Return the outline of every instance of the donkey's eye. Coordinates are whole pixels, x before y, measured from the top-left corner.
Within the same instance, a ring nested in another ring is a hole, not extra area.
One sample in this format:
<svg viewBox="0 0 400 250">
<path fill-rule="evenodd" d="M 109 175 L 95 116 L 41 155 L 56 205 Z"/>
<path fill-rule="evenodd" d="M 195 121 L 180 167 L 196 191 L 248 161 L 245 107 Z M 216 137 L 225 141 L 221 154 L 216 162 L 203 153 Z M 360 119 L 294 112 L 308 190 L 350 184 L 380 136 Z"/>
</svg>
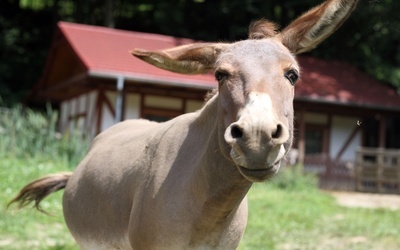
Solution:
<svg viewBox="0 0 400 250">
<path fill-rule="evenodd" d="M 220 82 L 227 79 L 229 77 L 229 73 L 225 71 L 216 71 L 215 73 L 215 77 L 218 82 Z"/>
<path fill-rule="evenodd" d="M 289 80 L 292 85 L 294 85 L 298 79 L 299 77 L 299 75 L 297 71 L 293 69 L 289 70 L 285 72 L 285 77 Z"/>
</svg>

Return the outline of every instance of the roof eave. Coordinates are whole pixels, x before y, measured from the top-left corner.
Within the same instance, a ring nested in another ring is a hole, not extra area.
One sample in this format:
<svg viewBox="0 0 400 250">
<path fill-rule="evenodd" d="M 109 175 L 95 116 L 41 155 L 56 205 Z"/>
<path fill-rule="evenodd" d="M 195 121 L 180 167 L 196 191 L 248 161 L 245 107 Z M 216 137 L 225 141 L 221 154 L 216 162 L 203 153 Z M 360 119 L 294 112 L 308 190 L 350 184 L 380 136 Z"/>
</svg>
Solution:
<svg viewBox="0 0 400 250">
<path fill-rule="evenodd" d="M 360 108 L 367 109 L 373 109 L 392 112 L 400 112 L 400 106 L 398 107 L 381 105 L 377 104 L 359 103 L 349 101 L 335 100 L 327 100 L 322 98 L 318 98 L 299 96 L 295 96 L 295 101 L 302 101 L 312 103 L 316 103 L 333 105 L 337 106 L 350 107 Z"/>
<path fill-rule="evenodd" d="M 122 77 L 126 80 L 130 81 L 139 82 L 150 84 L 156 84 L 177 87 L 193 88 L 203 90 L 210 90 L 216 87 L 216 84 L 212 82 L 199 80 L 186 80 L 175 78 L 158 77 L 153 75 L 134 73 L 112 71 L 100 70 L 88 70 L 88 77 L 94 77 L 106 79 L 113 79 L 117 80 L 118 78 Z"/>
</svg>

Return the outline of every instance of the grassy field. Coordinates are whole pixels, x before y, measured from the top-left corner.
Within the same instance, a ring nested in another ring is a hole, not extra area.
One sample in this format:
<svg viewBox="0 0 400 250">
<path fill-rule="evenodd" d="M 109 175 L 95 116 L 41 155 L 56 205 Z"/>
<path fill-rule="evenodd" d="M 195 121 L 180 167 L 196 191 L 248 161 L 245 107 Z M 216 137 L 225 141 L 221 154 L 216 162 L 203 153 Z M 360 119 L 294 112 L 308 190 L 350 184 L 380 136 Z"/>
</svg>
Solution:
<svg viewBox="0 0 400 250">
<path fill-rule="evenodd" d="M 358 249 L 362 250 L 379 249 L 391 250 L 400 249 L 400 212 L 380 209 L 343 208 L 337 205 L 333 197 L 317 189 L 315 178 L 302 175 L 300 170 L 296 169 L 283 171 L 269 183 L 254 185 L 249 194 L 249 223 L 239 249 L 279 249 L 284 250 L 305 249 L 338 250 Z M 81 141 L 82 136 L 67 135 L 63 136 L 55 132 L 56 114 L 50 109 L 44 114 L 18 108 L 0 111 L 0 249 L 11 250 L 45 250 L 78 249 L 68 231 L 63 220 L 61 203 L 62 191 L 52 195 L 42 202 L 42 207 L 53 216 L 49 216 L 32 209 L 19 210 L 13 205 L 6 211 L 7 204 L 25 184 L 44 175 L 73 169 L 86 150 L 87 144 Z"/>
<path fill-rule="evenodd" d="M 400 249 L 400 211 L 394 211 L 379 209 L 346 208 L 336 205 L 333 197 L 315 188 L 315 183 L 312 179 L 290 171 L 286 171 L 271 183 L 254 185 L 249 194 L 249 222 L 246 232 L 239 249 L 386 249 Z M 47 159 L 46 157 L 37 157 L 26 160 L 7 156 L 2 158 L 0 168 L 0 249 L 78 249 L 74 243 L 63 221 L 61 206 L 61 192 L 52 195 L 43 202 L 43 208 L 53 216 L 49 216 L 32 209 L 26 209 L 18 210 L 13 206 L 6 210 L 6 204 L 18 191 L 25 183 L 45 174 L 68 170 L 64 161 Z"/>
<path fill-rule="evenodd" d="M 2 156 L 0 165 L 0 249 L 12 250 L 39 249 L 78 249 L 75 244 L 66 227 L 63 220 L 61 201 L 62 192 L 56 193 L 44 200 L 42 206 L 51 216 L 39 212 L 33 209 L 24 209 L 18 210 L 15 205 L 6 209 L 7 203 L 18 193 L 19 189 L 32 180 L 48 173 L 67 170 L 65 163 L 59 160 L 50 160 L 43 157 L 26 160 Z"/>
</svg>

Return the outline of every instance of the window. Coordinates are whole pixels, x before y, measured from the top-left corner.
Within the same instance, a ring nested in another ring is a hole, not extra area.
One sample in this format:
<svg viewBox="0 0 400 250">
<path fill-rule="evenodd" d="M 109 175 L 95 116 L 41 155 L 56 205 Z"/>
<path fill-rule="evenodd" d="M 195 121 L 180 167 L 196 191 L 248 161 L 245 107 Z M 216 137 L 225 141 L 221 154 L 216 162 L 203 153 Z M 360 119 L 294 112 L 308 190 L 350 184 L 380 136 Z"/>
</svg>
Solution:
<svg viewBox="0 0 400 250">
<path fill-rule="evenodd" d="M 400 129 L 399 131 L 400 125 L 400 118 L 398 117 L 388 117 L 386 124 L 386 148 L 400 149 Z"/>
<path fill-rule="evenodd" d="M 323 130 L 322 128 L 312 127 L 308 127 L 310 128 L 306 128 L 305 137 L 305 151 L 306 155 L 309 154 L 319 154 L 323 153 L 323 141 L 324 137 L 323 134 Z"/>
<path fill-rule="evenodd" d="M 327 153 L 328 151 L 328 131 L 329 133 L 328 127 L 324 125 L 310 124 L 306 124 L 305 135 L 305 153 L 306 155 L 315 154 L 320 154 Z"/>
<path fill-rule="evenodd" d="M 369 117 L 364 119 L 362 125 L 363 123 L 364 141 L 364 145 L 362 146 L 369 147 L 378 147 L 379 145 L 379 121 L 373 117 Z"/>
</svg>

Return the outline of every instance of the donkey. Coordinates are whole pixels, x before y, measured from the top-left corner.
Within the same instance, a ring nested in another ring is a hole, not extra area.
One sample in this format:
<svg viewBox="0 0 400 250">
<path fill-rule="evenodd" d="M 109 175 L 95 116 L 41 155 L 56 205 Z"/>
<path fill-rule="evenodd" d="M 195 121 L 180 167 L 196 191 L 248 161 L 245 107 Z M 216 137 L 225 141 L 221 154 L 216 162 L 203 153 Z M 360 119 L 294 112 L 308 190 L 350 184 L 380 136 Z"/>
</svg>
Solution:
<svg viewBox="0 0 400 250">
<path fill-rule="evenodd" d="M 200 74 L 213 70 L 218 84 L 218 92 L 206 102 L 203 108 L 196 112 L 182 115 L 165 123 L 157 123 L 144 120 L 130 120 L 119 123 L 100 134 L 95 138 L 88 153 L 73 173 L 63 173 L 48 176 L 26 185 L 13 201 L 25 205 L 34 200 L 36 208 L 44 197 L 57 190 L 64 188 L 63 208 L 66 224 L 81 249 L 236 249 L 247 225 L 247 193 L 253 183 L 266 180 L 276 174 L 291 145 L 293 136 L 293 111 L 294 85 L 298 81 L 300 69 L 294 55 L 313 49 L 340 26 L 356 6 L 358 0 L 328 0 L 302 15 L 281 32 L 277 32 L 274 24 L 265 20 L 255 22 L 250 26 L 249 39 L 232 43 L 197 43 L 154 52 L 138 49 L 131 51 L 134 56 L 162 69 L 185 74 Z"/>
</svg>

